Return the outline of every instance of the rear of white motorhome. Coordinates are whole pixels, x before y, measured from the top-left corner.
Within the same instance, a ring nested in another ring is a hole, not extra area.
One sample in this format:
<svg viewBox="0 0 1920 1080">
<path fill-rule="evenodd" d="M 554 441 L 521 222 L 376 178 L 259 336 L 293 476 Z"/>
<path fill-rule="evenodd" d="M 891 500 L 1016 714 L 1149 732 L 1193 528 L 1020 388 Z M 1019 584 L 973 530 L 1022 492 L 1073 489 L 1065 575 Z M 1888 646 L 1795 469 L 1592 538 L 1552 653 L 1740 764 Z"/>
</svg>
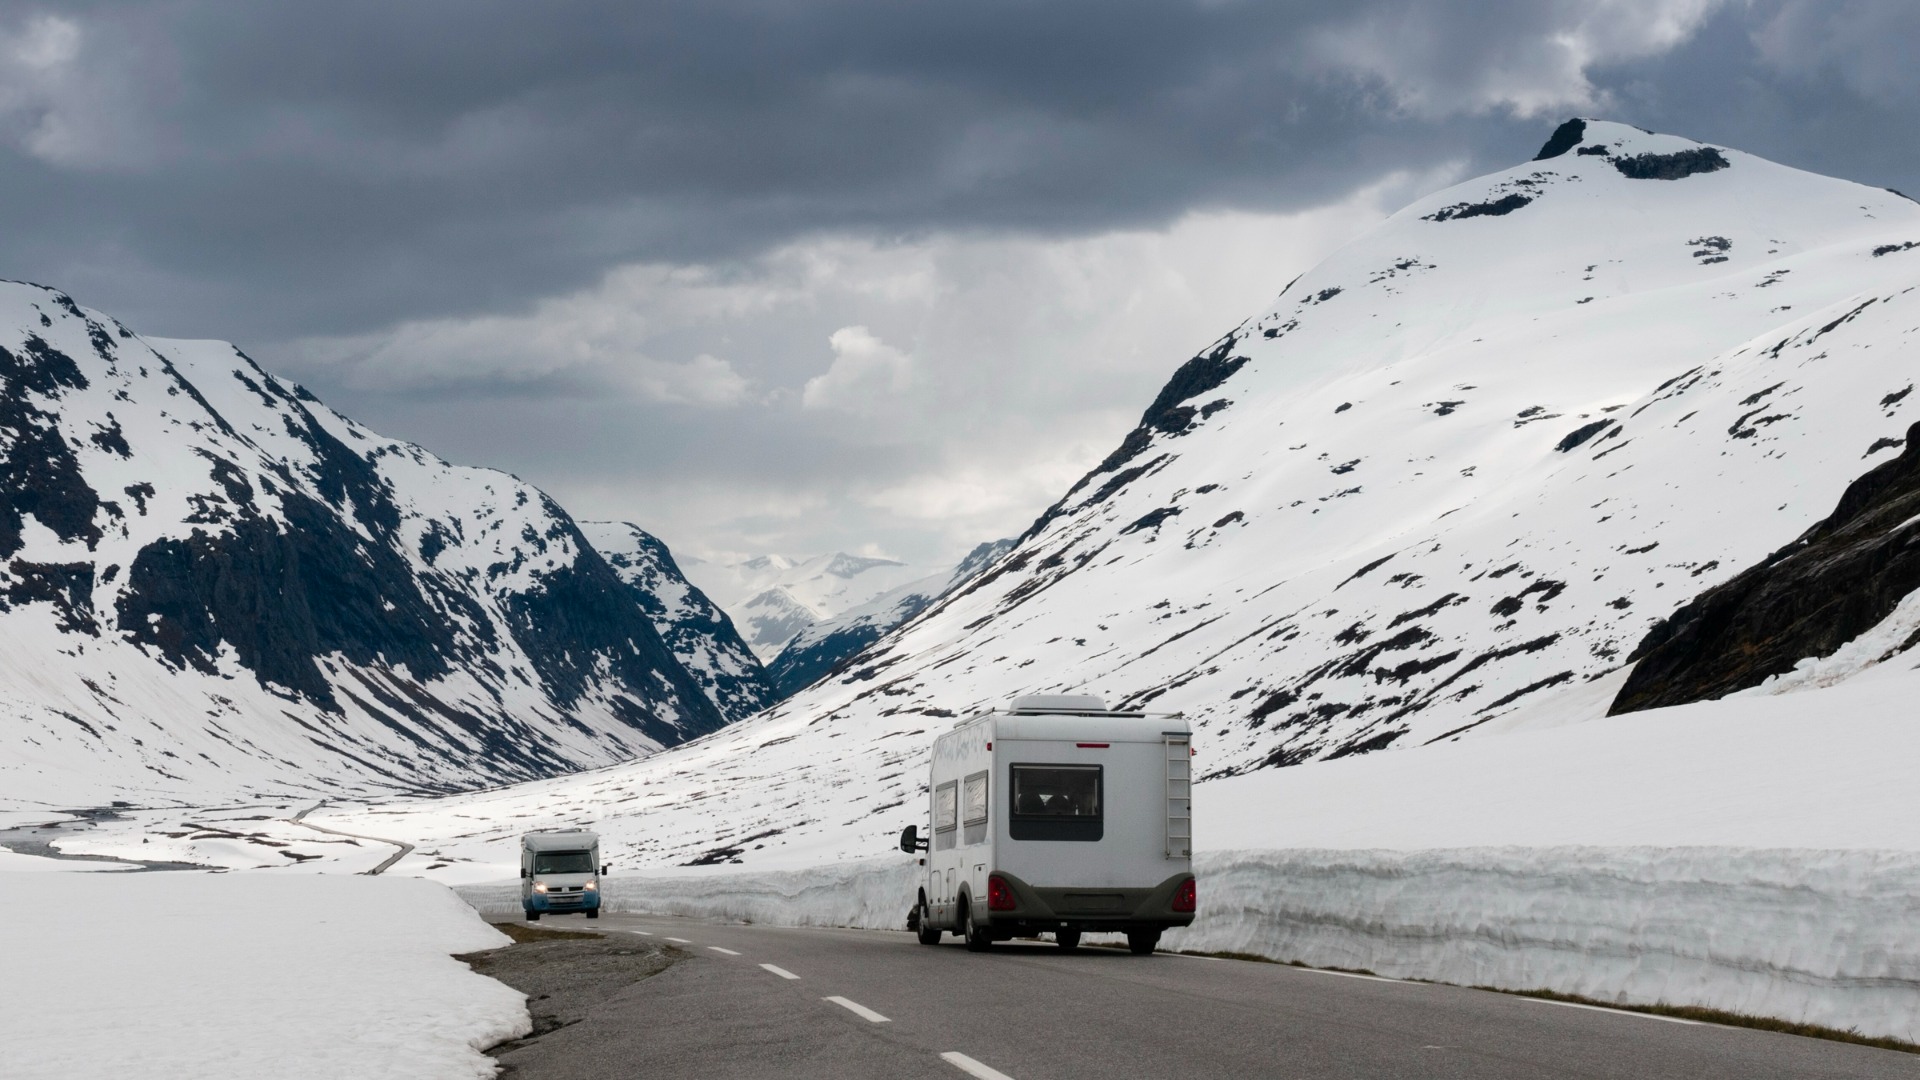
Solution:
<svg viewBox="0 0 1920 1080">
<path fill-rule="evenodd" d="M 523 910 L 528 921 L 538 921 L 542 915 L 581 912 L 591 919 L 598 918 L 602 901 L 601 877 L 609 868 L 601 864 L 597 834 L 582 830 L 542 830 L 522 835 L 521 868 Z"/>
<path fill-rule="evenodd" d="M 1074 948 L 1084 932 L 1124 932 L 1134 953 L 1151 953 L 1164 928 L 1191 924 L 1197 895 L 1191 865 L 1190 773 L 1191 739 L 1187 723 L 1176 716 L 1107 711 L 1100 699 L 1074 695 L 1017 698 L 1006 711 L 969 717 L 935 740 L 930 771 L 930 835 L 922 837 L 916 825 L 901 836 L 903 850 L 925 850 L 923 880 L 909 922 L 923 943 L 936 944 L 945 930 L 960 933 L 970 949 L 986 949 L 993 941 L 1051 932 L 1062 947 Z"/>
</svg>

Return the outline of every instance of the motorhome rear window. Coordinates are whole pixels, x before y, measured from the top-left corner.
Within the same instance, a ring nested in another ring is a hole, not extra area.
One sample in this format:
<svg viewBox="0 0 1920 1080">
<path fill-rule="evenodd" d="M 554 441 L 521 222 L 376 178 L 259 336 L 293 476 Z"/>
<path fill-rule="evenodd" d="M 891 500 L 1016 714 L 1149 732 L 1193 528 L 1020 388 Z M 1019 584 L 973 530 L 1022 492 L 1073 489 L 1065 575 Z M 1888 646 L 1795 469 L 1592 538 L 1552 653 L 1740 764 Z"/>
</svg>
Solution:
<svg viewBox="0 0 1920 1080">
<path fill-rule="evenodd" d="M 591 851 L 545 851 L 536 853 L 535 857 L 534 874 L 590 874 L 594 872 Z"/>
<path fill-rule="evenodd" d="M 1103 800 L 1102 765 L 1011 764 L 1009 836 L 1016 840 L 1099 841 L 1103 835 Z"/>
</svg>

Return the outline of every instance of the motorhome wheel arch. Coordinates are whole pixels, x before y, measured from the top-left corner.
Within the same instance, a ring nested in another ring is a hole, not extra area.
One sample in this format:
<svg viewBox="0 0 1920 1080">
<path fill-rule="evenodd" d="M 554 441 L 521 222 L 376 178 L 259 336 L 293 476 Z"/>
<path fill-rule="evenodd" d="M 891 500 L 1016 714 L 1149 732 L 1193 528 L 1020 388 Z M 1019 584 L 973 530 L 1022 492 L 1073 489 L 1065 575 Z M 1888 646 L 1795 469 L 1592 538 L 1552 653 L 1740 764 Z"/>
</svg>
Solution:
<svg viewBox="0 0 1920 1080">
<path fill-rule="evenodd" d="M 1180 716 L 1106 710 L 1099 698 L 1058 695 L 1015 699 L 1007 709 L 965 718 L 935 740 L 929 767 L 929 833 L 910 827 L 902 837 L 902 849 L 924 850 L 924 869 L 909 921 L 924 943 L 937 943 L 944 932 L 960 933 L 970 948 L 983 949 L 995 941 L 1050 932 L 1062 947 L 1075 948 L 1083 932 L 1122 932 L 1135 952 L 1151 952 L 1164 929 L 1192 924 L 1197 896 L 1191 861 L 1190 730 Z"/>
</svg>

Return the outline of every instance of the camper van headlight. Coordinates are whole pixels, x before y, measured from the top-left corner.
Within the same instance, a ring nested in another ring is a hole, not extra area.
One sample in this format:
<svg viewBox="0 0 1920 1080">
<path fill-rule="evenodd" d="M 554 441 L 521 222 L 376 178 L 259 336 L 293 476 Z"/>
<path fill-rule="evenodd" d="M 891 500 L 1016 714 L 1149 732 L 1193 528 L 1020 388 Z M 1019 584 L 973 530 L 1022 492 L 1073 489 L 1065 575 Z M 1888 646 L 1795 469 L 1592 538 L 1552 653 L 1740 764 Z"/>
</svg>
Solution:
<svg viewBox="0 0 1920 1080">
<path fill-rule="evenodd" d="M 548 890 L 548 886 L 544 883 L 535 883 L 533 886 L 533 891 L 540 893 L 546 893 Z"/>
<path fill-rule="evenodd" d="M 583 887 L 586 891 L 597 891 L 597 883 L 590 881 L 585 883 Z"/>
</svg>

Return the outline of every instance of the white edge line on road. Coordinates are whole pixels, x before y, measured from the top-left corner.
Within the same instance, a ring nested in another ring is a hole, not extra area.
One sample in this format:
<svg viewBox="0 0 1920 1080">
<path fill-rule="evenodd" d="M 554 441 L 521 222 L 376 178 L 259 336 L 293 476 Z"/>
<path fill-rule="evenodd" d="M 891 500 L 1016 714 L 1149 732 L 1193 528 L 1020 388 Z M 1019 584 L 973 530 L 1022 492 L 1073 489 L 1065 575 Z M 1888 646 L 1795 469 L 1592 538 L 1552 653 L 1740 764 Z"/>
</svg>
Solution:
<svg viewBox="0 0 1920 1080">
<path fill-rule="evenodd" d="M 634 929 L 630 929 L 625 932 L 627 932 L 643 936 L 654 936 L 652 933 L 647 931 Z"/>
<path fill-rule="evenodd" d="M 829 996 L 822 1000 L 837 1004 L 870 1022 L 877 1023 L 891 1022 L 888 1018 L 858 1003 L 841 996 Z"/>
<path fill-rule="evenodd" d="M 716 946 L 709 946 L 709 950 L 732 956 L 738 956 L 742 953 L 729 949 Z"/>
<path fill-rule="evenodd" d="M 758 965 L 763 969 L 784 979 L 791 980 L 798 980 L 800 977 L 784 969 L 774 965 L 765 963 Z"/>
<path fill-rule="evenodd" d="M 1402 980 L 1358 973 L 1315 968 L 1296 968 L 1295 970 L 1316 974 L 1392 983 L 1407 983 L 1407 980 Z"/>
<path fill-rule="evenodd" d="M 664 939 L 666 940 L 678 943 L 692 943 L 687 939 L 669 936 Z"/>
<path fill-rule="evenodd" d="M 1700 1026 L 1702 1022 L 1687 1019 L 1579 1003 L 1558 1001 L 1552 999 L 1526 997 L 1522 999 L 1536 1003 L 1588 1010 L 1685 1025 Z"/>
<path fill-rule="evenodd" d="M 1013 1080 L 1009 1076 L 979 1062 L 964 1054 L 957 1052 L 945 1052 L 938 1055 L 944 1060 L 965 1072 L 981 1080 Z"/>
</svg>

